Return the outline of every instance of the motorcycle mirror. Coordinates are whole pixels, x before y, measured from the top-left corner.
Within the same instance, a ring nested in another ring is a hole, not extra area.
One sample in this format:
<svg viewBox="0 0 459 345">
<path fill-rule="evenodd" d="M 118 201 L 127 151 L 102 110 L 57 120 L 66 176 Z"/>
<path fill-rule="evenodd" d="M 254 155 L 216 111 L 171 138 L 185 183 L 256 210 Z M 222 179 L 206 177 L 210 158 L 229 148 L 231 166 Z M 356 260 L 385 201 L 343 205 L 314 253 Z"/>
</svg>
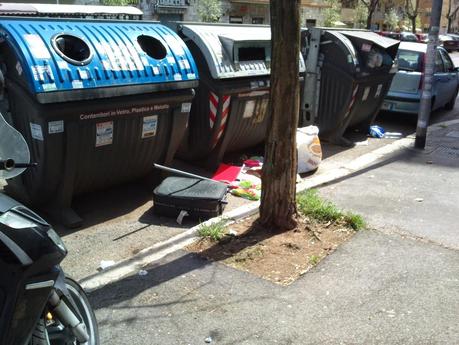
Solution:
<svg viewBox="0 0 459 345">
<path fill-rule="evenodd" d="M 14 161 L 14 163 L 22 165 L 30 163 L 30 152 L 27 144 L 22 134 L 10 125 L 7 122 L 0 112 L 0 160 L 9 162 Z M 25 168 L 21 167 L 12 169 L 0 170 L 0 178 L 5 179 L 9 179 L 18 176 L 27 169 Z"/>
</svg>

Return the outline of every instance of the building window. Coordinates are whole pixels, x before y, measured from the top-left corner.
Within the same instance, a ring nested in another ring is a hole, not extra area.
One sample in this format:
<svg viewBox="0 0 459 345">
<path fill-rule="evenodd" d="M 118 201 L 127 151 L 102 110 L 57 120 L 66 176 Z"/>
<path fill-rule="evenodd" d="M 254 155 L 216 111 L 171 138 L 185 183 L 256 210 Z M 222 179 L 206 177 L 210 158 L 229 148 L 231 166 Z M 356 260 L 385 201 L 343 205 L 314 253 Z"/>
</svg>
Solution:
<svg viewBox="0 0 459 345">
<path fill-rule="evenodd" d="M 252 24 L 263 24 L 264 22 L 264 18 L 262 17 L 253 17 L 252 20 Z"/>
<path fill-rule="evenodd" d="M 243 22 L 243 20 L 242 16 L 230 16 L 229 19 L 229 23 L 240 24 L 244 23 Z"/>
</svg>

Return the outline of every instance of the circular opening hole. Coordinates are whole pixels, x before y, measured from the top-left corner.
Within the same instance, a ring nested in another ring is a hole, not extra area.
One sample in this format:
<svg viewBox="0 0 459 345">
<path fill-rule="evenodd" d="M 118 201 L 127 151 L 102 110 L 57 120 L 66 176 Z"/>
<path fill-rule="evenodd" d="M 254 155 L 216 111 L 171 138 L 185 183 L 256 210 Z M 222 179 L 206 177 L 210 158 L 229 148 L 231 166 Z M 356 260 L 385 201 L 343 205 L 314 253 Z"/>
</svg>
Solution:
<svg viewBox="0 0 459 345">
<path fill-rule="evenodd" d="M 82 65 L 89 63 L 92 56 L 90 48 L 84 40 L 78 37 L 66 34 L 62 34 L 57 36 L 53 40 L 53 45 L 58 54 L 67 61 L 73 64 Z"/>
<path fill-rule="evenodd" d="M 4 163 L 5 170 L 9 171 L 13 169 L 14 169 L 15 165 L 15 161 L 12 159 L 7 159 Z"/>
<path fill-rule="evenodd" d="M 140 35 L 142 36 L 138 36 L 137 41 L 139 44 L 142 50 L 149 56 L 155 59 L 160 60 L 165 58 L 167 54 L 167 51 L 164 45 L 157 39 L 153 37 L 144 35 Z"/>
</svg>

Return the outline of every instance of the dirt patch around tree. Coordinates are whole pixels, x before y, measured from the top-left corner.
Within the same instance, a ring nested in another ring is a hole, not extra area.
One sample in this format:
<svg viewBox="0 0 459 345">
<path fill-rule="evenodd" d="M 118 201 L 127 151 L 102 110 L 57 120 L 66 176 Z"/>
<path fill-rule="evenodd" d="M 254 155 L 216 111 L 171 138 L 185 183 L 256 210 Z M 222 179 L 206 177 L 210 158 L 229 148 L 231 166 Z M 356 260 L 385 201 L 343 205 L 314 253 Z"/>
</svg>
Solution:
<svg viewBox="0 0 459 345">
<path fill-rule="evenodd" d="M 273 233 L 257 224 L 257 215 L 224 227 L 224 234 L 219 241 L 205 237 L 187 247 L 188 251 L 196 253 L 205 258 L 212 261 L 218 261 L 237 269 L 249 272 L 257 276 L 282 285 L 288 285 L 306 273 L 328 255 L 335 251 L 338 246 L 352 237 L 357 232 L 341 220 L 324 222 L 306 217 L 298 218 L 298 225 L 296 229 L 288 231 Z"/>
</svg>

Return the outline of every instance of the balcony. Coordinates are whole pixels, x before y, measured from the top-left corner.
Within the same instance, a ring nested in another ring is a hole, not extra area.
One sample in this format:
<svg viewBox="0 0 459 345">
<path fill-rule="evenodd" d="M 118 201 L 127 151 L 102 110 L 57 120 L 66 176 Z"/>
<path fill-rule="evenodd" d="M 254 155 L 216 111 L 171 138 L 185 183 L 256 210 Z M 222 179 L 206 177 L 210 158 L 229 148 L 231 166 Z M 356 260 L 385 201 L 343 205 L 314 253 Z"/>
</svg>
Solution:
<svg viewBox="0 0 459 345">
<path fill-rule="evenodd" d="M 320 0 L 316 1 L 304 0 L 301 1 L 301 6 L 304 7 L 308 7 L 321 8 L 330 7 L 329 5 L 325 4 L 325 2 Z M 260 5 L 264 5 L 269 6 L 270 0 L 230 0 L 231 3 L 238 4 L 247 4 Z"/>
<path fill-rule="evenodd" d="M 154 6 L 157 13 L 178 14 L 184 14 L 189 6 L 189 0 L 157 0 L 155 5 Z"/>
</svg>

